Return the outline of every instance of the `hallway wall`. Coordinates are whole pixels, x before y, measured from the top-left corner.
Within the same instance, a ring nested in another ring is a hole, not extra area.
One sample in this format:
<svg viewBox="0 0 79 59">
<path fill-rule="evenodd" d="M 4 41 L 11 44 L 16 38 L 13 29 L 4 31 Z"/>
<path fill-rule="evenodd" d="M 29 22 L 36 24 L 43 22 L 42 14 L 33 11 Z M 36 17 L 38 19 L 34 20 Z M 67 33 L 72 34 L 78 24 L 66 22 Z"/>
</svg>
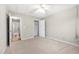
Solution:
<svg viewBox="0 0 79 59">
<path fill-rule="evenodd" d="M 6 47 L 6 43 L 7 37 L 6 32 L 7 34 L 6 29 L 6 24 L 7 26 L 6 21 L 6 10 L 4 5 L 0 5 L 0 53 L 3 53 Z"/>
<path fill-rule="evenodd" d="M 52 15 L 45 18 L 46 20 L 46 37 L 51 39 L 56 38 L 60 40 L 65 40 L 66 41 L 73 42 L 75 38 L 75 25 L 76 21 L 75 23 L 76 19 L 76 7 L 72 7 L 74 8 L 65 9 L 67 10 L 60 11 Z"/>
</svg>

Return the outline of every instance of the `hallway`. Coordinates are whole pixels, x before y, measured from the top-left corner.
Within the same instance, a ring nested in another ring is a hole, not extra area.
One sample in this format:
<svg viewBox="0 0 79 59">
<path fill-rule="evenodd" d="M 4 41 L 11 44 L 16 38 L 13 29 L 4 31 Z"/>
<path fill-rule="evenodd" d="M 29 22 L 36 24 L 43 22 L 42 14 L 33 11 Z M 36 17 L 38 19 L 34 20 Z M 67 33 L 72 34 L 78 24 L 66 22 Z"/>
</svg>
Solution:
<svg viewBox="0 0 79 59">
<path fill-rule="evenodd" d="M 70 54 L 72 53 L 73 54 L 77 53 L 75 54 L 79 53 L 79 47 L 73 46 L 69 44 L 57 41 L 43 38 L 36 38 L 32 39 L 24 40 L 20 41 L 12 42 L 11 47 L 8 47 L 5 52 L 5 54 L 65 54 L 63 53 L 67 54 L 65 53 Z"/>
</svg>

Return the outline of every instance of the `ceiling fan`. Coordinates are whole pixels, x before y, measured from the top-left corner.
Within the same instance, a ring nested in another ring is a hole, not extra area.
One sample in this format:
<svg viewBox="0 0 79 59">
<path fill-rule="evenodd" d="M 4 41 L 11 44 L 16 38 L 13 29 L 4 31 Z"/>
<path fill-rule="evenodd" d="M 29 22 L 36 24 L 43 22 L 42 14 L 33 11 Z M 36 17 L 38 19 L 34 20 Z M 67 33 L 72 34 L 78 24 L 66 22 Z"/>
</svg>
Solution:
<svg viewBox="0 0 79 59">
<path fill-rule="evenodd" d="M 50 5 L 44 4 L 37 4 L 39 5 L 35 5 L 34 9 L 30 12 L 37 17 L 43 17 L 47 15 L 48 15 L 48 13 L 50 9 Z"/>
<path fill-rule="evenodd" d="M 34 12 L 38 13 L 42 13 L 46 14 L 49 9 L 50 6 L 49 6 L 45 4 L 41 4 L 37 5 L 37 7 L 31 12 L 35 13 Z"/>
</svg>

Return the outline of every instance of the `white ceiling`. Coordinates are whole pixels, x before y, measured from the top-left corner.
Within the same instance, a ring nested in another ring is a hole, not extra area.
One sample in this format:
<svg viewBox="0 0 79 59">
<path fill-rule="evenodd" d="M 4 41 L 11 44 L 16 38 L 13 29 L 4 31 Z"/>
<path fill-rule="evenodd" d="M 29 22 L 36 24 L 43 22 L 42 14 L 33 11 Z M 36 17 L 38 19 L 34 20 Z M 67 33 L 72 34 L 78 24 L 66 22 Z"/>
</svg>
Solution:
<svg viewBox="0 0 79 59">
<path fill-rule="evenodd" d="M 7 9 L 14 12 L 19 13 L 20 13 L 33 16 L 42 18 L 57 12 L 59 11 L 63 11 L 62 10 L 70 8 L 75 6 L 77 5 L 67 5 L 69 4 L 65 5 L 67 4 L 63 5 L 64 4 L 60 5 L 56 4 L 57 5 L 51 4 L 44 5 L 46 6 L 45 13 L 43 12 L 45 11 L 39 12 L 36 11 L 39 9 L 40 9 L 40 5 L 38 4 L 8 4 L 10 5 L 6 5 Z"/>
</svg>

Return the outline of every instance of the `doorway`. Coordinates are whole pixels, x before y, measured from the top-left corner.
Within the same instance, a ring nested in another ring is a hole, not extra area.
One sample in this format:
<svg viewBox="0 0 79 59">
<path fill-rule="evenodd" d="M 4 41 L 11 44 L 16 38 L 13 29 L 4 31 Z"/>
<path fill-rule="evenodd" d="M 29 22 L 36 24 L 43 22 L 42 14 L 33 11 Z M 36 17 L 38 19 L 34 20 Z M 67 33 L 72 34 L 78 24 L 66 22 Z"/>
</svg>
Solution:
<svg viewBox="0 0 79 59">
<path fill-rule="evenodd" d="M 39 35 L 39 21 L 38 20 L 34 20 L 34 37 L 38 37 Z"/>
<path fill-rule="evenodd" d="M 21 40 L 20 25 L 20 18 L 18 17 L 7 15 L 7 46 L 10 46 L 12 42 L 16 42 L 15 41 Z"/>
<path fill-rule="evenodd" d="M 21 40 L 20 35 L 20 19 L 12 19 L 12 28 L 11 26 L 12 30 L 12 35 L 11 42 L 19 40 Z"/>
<path fill-rule="evenodd" d="M 34 23 L 34 36 L 37 37 L 45 37 L 45 20 L 35 20 Z"/>
</svg>

